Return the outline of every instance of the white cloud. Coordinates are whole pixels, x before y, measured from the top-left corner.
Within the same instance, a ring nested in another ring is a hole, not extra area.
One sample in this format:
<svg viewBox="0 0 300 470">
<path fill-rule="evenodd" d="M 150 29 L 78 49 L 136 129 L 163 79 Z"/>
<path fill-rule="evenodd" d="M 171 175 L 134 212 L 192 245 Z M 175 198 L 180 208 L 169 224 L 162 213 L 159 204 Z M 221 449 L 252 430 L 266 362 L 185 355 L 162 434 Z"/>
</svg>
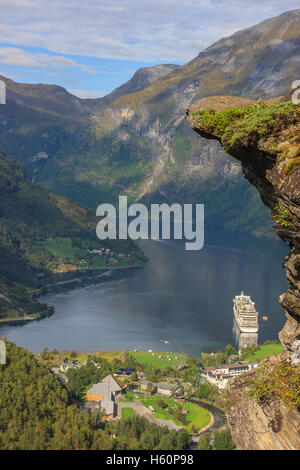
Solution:
<svg viewBox="0 0 300 470">
<path fill-rule="evenodd" d="M 149 62 L 158 60 L 163 61 L 184 61 L 192 58 L 205 46 L 225 35 L 229 35 L 238 29 L 242 29 L 270 16 L 274 16 L 285 10 L 297 8 L 298 0 L 285 0 L 284 4 L 277 0 L 226 0 L 164 0 L 123 0 L 113 1 L 108 6 L 106 0 L 67 0 L 34 0 L 1 0 L 0 41 L 17 45 L 43 47 L 57 53 L 89 56 L 103 58 L 130 59 Z"/>
<path fill-rule="evenodd" d="M 298 0 L 224 0 L 111 0 L 110 4 L 105 0 L 51 0 L 1 0 L 0 41 L 16 45 L 42 47 L 56 53 L 80 55 L 101 58 L 128 59 L 148 62 L 159 61 L 185 61 L 194 57 L 200 50 L 220 38 L 282 12 L 299 6 Z"/>
<path fill-rule="evenodd" d="M 24 67 L 44 68 L 63 69 L 70 67 L 76 67 L 85 72 L 90 73 L 98 73 L 96 69 L 90 66 L 80 64 L 73 60 L 66 57 L 60 56 L 53 56 L 45 54 L 33 53 L 24 50 L 19 48 L 11 47 L 0 47 L 0 64 Z"/>
<path fill-rule="evenodd" d="M 40 67 L 41 65 L 39 61 L 30 54 L 27 53 L 21 49 L 14 48 L 10 47 L 2 48 L 1 46 L 0 51 L 0 64 L 19 66 L 28 67 Z"/>
<path fill-rule="evenodd" d="M 54 68 L 59 68 L 76 67 L 77 63 L 73 60 L 60 56 L 54 56 L 56 57 L 43 55 L 42 57 L 41 55 L 41 62 L 44 64 Z"/>
</svg>

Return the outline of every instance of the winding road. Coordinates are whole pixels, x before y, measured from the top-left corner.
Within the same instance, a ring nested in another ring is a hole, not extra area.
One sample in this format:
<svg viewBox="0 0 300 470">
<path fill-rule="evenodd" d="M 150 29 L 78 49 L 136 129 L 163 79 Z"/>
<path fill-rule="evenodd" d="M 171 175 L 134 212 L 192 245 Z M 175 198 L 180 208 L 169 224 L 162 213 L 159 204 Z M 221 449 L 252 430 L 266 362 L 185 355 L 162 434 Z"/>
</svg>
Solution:
<svg viewBox="0 0 300 470">
<path fill-rule="evenodd" d="M 213 422 L 211 426 L 207 427 L 202 431 L 200 430 L 199 434 L 197 436 L 193 436 L 192 439 L 191 449 L 197 449 L 197 445 L 201 436 L 207 433 L 212 432 L 224 425 L 226 421 L 226 417 L 224 412 L 218 408 L 210 404 L 196 400 L 190 399 L 185 400 L 199 406 L 205 409 L 210 412 L 213 417 Z"/>
</svg>

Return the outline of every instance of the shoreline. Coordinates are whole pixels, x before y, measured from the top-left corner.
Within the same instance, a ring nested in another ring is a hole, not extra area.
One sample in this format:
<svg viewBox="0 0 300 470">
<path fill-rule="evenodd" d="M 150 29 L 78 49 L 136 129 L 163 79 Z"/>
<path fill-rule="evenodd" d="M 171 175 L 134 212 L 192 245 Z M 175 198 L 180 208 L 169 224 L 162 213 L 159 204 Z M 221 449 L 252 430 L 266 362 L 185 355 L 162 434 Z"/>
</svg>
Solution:
<svg viewBox="0 0 300 470">
<path fill-rule="evenodd" d="M 72 275 L 80 276 L 84 277 L 84 275 L 93 274 L 98 271 L 102 271 L 102 273 L 109 272 L 109 271 L 122 272 L 126 274 L 126 271 L 133 269 L 139 269 L 144 267 L 148 262 L 147 260 L 143 263 L 134 265 L 124 266 L 121 267 L 117 266 L 101 268 L 95 268 L 81 269 L 74 271 L 70 271 L 55 273 L 50 273 L 50 280 L 48 276 L 47 279 L 48 283 L 41 287 L 40 294 L 36 294 L 31 297 L 37 301 L 40 305 L 41 303 L 38 299 L 47 294 L 49 287 L 57 285 L 54 282 L 59 280 L 56 278 L 59 276 L 67 278 L 65 280 L 71 284 L 77 280 L 72 279 Z M 39 321 L 54 315 L 56 309 L 51 305 L 47 305 L 46 309 L 36 317 L 30 318 L 31 314 L 27 314 L 25 318 L 24 317 L 16 318 L 8 318 L 0 319 L 0 330 L 1 326 L 14 325 L 20 325 L 28 323 L 34 321 Z M 97 282 L 103 282 L 109 280 L 113 280 L 113 275 L 111 279 L 103 278 L 99 277 Z M 70 290 L 76 289 L 71 287 Z"/>
<path fill-rule="evenodd" d="M 75 270 L 70 270 L 55 272 L 52 271 L 50 275 L 55 276 L 62 274 L 81 273 L 85 273 L 91 271 L 97 271 L 97 270 L 105 272 L 106 271 L 114 270 L 118 269 L 119 270 L 123 270 L 142 267 L 146 265 L 147 261 L 146 262 L 139 264 L 124 266 L 116 266 L 102 267 L 98 267 L 90 268 L 92 267 L 86 268 L 79 268 Z"/>
<path fill-rule="evenodd" d="M 53 311 L 45 312 L 34 318 L 24 318 L 4 319 L 0 319 L 0 329 L 1 327 L 1 326 L 12 325 L 10 326 L 21 324 L 29 323 L 33 321 L 38 321 L 51 316 L 54 314 L 54 307 L 50 306 L 48 306 L 49 309 L 53 309 Z"/>
</svg>

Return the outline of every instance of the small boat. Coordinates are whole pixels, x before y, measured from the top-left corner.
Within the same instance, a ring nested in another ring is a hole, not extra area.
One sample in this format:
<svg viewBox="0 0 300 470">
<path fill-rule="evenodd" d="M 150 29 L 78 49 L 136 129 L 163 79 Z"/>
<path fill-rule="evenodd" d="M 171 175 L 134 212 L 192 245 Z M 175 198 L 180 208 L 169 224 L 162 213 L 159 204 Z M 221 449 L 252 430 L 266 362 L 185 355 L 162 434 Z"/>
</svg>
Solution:
<svg viewBox="0 0 300 470">
<path fill-rule="evenodd" d="M 265 321 L 269 320 L 268 319 L 268 317 L 266 316 L 262 316 L 262 320 Z"/>
<path fill-rule="evenodd" d="M 165 344 L 169 344 L 171 342 L 167 340 L 159 340 Z"/>
</svg>

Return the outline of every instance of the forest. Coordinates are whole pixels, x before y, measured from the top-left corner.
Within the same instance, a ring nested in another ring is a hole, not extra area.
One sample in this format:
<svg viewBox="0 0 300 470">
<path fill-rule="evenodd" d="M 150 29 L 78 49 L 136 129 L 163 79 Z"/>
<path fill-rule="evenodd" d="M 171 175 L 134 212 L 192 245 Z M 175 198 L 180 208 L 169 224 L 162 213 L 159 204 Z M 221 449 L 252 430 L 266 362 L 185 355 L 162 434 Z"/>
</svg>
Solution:
<svg viewBox="0 0 300 470">
<path fill-rule="evenodd" d="M 100 413 L 92 413 L 82 410 L 58 379 L 46 366 L 42 364 L 28 351 L 6 340 L 7 359 L 6 364 L 0 366 L 0 449 L 47 450 L 79 450 L 83 449 L 98 450 L 119 450 L 123 449 L 138 450 L 148 449 L 179 450 L 188 448 L 190 441 L 188 434 L 185 430 L 169 431 L 167 427 L 158 426 L 140 417 L 131 417 L 122 419 L 118 422 L 108 422 L 103 420 Z"/>
</svg>

